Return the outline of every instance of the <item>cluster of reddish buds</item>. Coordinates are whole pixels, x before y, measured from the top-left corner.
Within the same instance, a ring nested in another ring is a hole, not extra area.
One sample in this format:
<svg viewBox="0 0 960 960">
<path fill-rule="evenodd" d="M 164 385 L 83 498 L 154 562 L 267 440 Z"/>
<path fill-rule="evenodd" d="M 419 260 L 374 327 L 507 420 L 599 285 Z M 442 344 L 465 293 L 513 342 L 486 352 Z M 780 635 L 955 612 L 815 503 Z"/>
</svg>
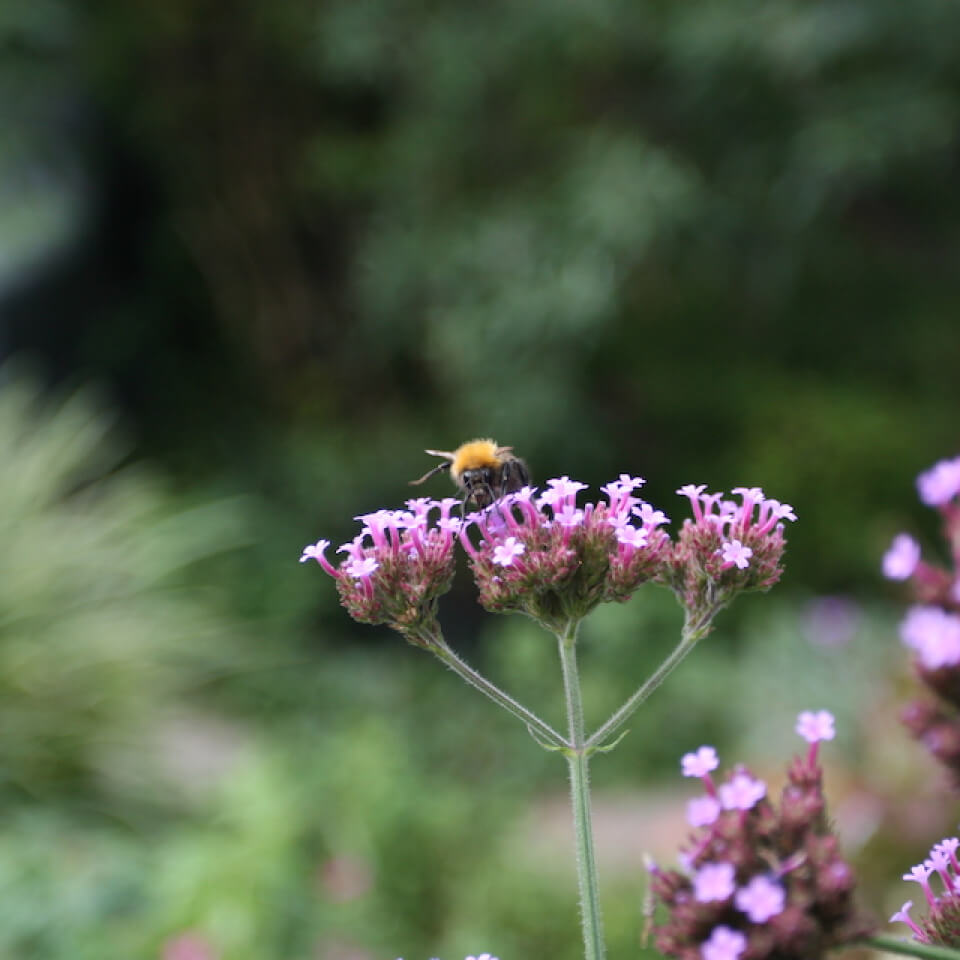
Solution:
<svg viewBox="0 0 960 960">
<path fill-rule="evenodd" d="M 625 475 L 601 488 L 608 500 L 577 507 L 577 493 L 587 485 L 564 477 L 548 480 L 548 489 L 537 497 L 530 486 L 507 496 L 482 512 L 469 515 L 468 522 L 480 532 L 479 543 L 472 542 L 467 529 L 462 537 L 483 606 L 492 612 L 522 611 L 555 631 L 582 618 L 600 602 L 626 601 L 641 584 L 656 577 L 670 549 L 670 538 L 660 528 L 669 518 L 632 493 L 645 482 L 640 478 Z"/>
<path fill-rule="evenodd" d="M 687 821 L 696 829 L 682 853 L 683 872 L 650 867 L 653 895 L 667 910 L 666 920 L 653 928 L 656 946 L 665 955 L 686 960 L 816 960 L 830 948 L 867 935 L 871 925 L 855 910 L 852 896 L 855 879 L 851 866 L 840 856 L 838 842 L 828 823 L 817 754 L 819 741 L 834 738 L 834 720 L 827 711 L 801 713 L 795 729 L 810 744 L 806 756 L 793 758 L 778 809 L 767 797 L 767 785 L 740 765 L 717 787 L 710 773 L 719 766 L 715 749 L 706 746 L 682 757 L 683 774 L 702 779 L 706 793 L 688 802 Z"/>
<path fill-rule="evenodd" d="M 542 494 L 527 486 L 462 519 L 450 515 L 458 501 L 450 497 L 438 502 L 425 498 L 407 501 L 407 511 L 382 510 L 356 518 L 365 524 L 359 536 L 337 549 L 348 556 L 336 567 L 325 558 L 328 540 L 306 547 L 300 561 L 315 559 L 336 581 L 342 604 L 354 619 L 367 623 L 386 623 L 417 644 L 434 635 L 437 598 L 450 588 L 454 567 L 454 542 L 459 539 L 469 558 L 483 607 L 493 612 L 522 611 L 555 631 L 581 619 L 600 602 L 625 602 L 642 583 L 652 581 L 674 589 L 698 637 L 707 631 L 714 616 L 738 591 L 769 588 L 781 577 L 784 542 L 782 520 L 795 520 L 791 506 L 764 497 L 758 488 L 738 488 L 742 503 L 726 500 L 721 493 L 705 494 L 703 486 L 688 485 L 677 492 L 691 501 L 695 519 L 686 521 L 676 544 L 662 528 L 669 518 L 634 493 L 646 481 L 624 474 L 601 488 L 607 499 L 578 506 L 577 495 L 587 486 L 567 477 L 549 480 Z M 437 508 L 441 515 L 433 522 L 429 514 Z"/>
<path fill-rule="evenodd" d="M 960 457 L 939 462 L 916 478 L 921 501 L 938 510 L 942 518 L 944 534 L 950 549 L 952 569 L 922 561 L 920 545 L 908 533 L 897 534 L 883 559 L 883 573 L 890 579 L 910 582 L 915 601 L 901 623 L 900 632 L 904 644 L 913 651 L 914 668 L 919 678 L 937 697 L 937 701 L 921 700 L 912 702 L 904 708 L 901 718 L 914 737 L 951 772 L 956 783 L 960 786 Z"/>
<path fill-rule="evenodd" d="M 742 498 L 740 503 L 725 498 L 722 492 L 706 494 L 705 486 L 690 484 L 676 491 L 690 500 L 694 518 L 685 520 L 663 579 L 676 593 L 692 622 L 709 624 L 716 612 L 727 604 L 736 593 L 751 590 L 767 590 L 782 576 L 782 557 L 785 546 L 782 520 L 796 521 L 792 506 L 764 496 L 760 488 L 734 488 L 733 494 Z"/>
<path fill-rule="evenodd" d="M 957 837 L 949 837 L 935 844 L 930 851 L 928 858 L 903 875 L 903 880 L 919 883 L 928 907 L 928 915 L 917 922 L 909 916 L 914 901 L 908 901 L 890 918 L 890 922 L 903 922 L 911 929 L 914 941 L 955 948 L 960 947 L 960 863 L 957 858 L 957 851 L 960 841 Z M 936 873 L 943 891 L 938 897 L 932 889 L 931 879 Z"/>
<path fill-rule="evenodd" d="M 347 555 L 337 568 L 324 556 L 330 541 L 322 540 L 304 549 L 300 562 L 314 559 L 335 580 L 341 603 L 353 619 L 364 623 L 389 625 L 417 645 L 428 646 L 437 634 L 437 601 L 451 586 L 455 570 L 454 544 L 462 525 L 461 519 L 450 514 L 459 501 L 454 497 L 437 502 L 425 497 L 406 501 L 407 510 L 381 510 L 355 518 L 363 524 L 360 534 L 350 542 L 340 546 L 337 551 Z M 439 517 L 432 521 L 431 512 L 439 509 Z"/>
</svg>

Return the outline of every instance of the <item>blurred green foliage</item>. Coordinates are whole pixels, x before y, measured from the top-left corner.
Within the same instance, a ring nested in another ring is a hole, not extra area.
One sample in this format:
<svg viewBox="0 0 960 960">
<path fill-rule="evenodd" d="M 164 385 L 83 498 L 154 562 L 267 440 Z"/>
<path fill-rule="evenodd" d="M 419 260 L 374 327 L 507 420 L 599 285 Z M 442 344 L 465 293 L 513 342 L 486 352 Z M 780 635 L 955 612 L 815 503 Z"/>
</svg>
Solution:
<svg viewBox="0 0 960 960">
<path fill-rule="evenodd" d="M 957 197 L 960 8 L 939 2 L 755 0 L 687 5 L 650 0 L 431 4 L 416 0 L 42 1 L 0 10 L 0 353 L 30 352 L 53 394 L 4 366 L 0 397 L 0 528 L 5 558 L 0 586 L 0 956 L 21 960 L 160 956 L 176 936 L 204 937 L 228 960 L 456 957 L 490 948 L 504 960 L 579 955 L 568 835 L 549 832 L 563 772 L 511 722 L 397 638 L 348 623 L 323 575 L 294 563 L 304 542 L 353 537 L 355 514 L 399 503 L 426 466 L 421 450 L 488 433 L 517 446 L 539 478 L 565 473 L 599 484 L 625 470 L 648 475 L 650 500 L 680 518 L 673 490 L 686 481 L 759 484 L 798 509 L 779 597 L 745 599 L 638 717 L 618 751 L 595 764 L 597 796 L 637 808 L 637 833 L 660 836 L 648 783 L 674 777 L 677 754 L 712 739 L 733 759 L 779 762 L 795 709 L 828 706 L 840 715 L 849 794 L 878 783 L 892 797 L 858 834 L 866 876 L 895 876 L 938 836 L 928 809 L 922 829 L 897 804 L 925 776 L 891 717 L 904 694 L 890 613 L 876 606 L 878 557 L 894 531 L 907 525 L 935 544 L 935 521 L 914 504 L 911 476 L 958 446 Z M 669 598 L 655 593 L 597 613 L 584 630 L 586 708 L 598 721 L 668 649 L 680 619 Z M 449 641 L 558 723 L 559 705 L 552 644 L 523 621 L 483 619 L 463 577 L 442 606 Z M 600 850 L 611 955 L 639 956 L 640 857 L 621 870 Z M 855 634 L 834 645 L 811 642 L 811 604 L 820 593 L 851 595 Z M 100 384 L 100 399 L 73 392 L 81 381 Z"/>
</svg>

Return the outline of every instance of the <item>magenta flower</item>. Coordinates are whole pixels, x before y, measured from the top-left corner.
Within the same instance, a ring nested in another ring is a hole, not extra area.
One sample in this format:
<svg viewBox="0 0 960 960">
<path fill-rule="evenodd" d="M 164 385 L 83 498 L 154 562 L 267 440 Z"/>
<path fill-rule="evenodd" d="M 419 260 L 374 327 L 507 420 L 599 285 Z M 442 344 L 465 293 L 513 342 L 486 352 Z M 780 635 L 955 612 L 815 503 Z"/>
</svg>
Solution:
<svg viewBox="0 0 960 960">
<path fill-rule="evenodd" d="M 703 943 L 701 950 L 702 960 L 738 960 L 747 948 L 747 940 L 744 934 L 721 924 L 713 929 L 708 940 Z"/>
<path fill-rule="evenodd" d="M 719 791 L 720 802 L 724 810 L 749 810 L 766 795 L 766 785 L 763 781 L 754 779 L 744 772 L 740 772 L 735 774 L 731 781 L 720 786 Z"/>
<path fill-rule="evenodd" d="M 713 796 L 703 796 L 689 800 L 687 806 L 687 822 L 694 827 L 706 826 L 715 822 L 719 816 L 722 808 L 720 802 Z"/>
<path fill-rule="evenodd" d="M 795 728 L 796 732 L 809 743 L 813 744 L 825 740 L 832 740 L 835 735 L 834 725 L 835 721 L 833 715 L 824 709 L 816 712 L 810 711 L 804 711 L 799 714 Z"/>
<path fill-rule="evenodd" d="M 734 894 L 735 886 L 735 873 L 732 863 L 709 863 L 702 866 L 693 877 L 693 890 L 695 900 L 702 903 L 727 900 Z"/>
<path fill-rule="evenodd" d="M 352 559 L 344 563 L 342 568 L 343 572 L 357 580 L 364 580 L 370 577 L 380 566 L 379 562 L 372 556 L 367 556 L 361 559 L 360 558 Z"/>
<path fill-rule="evenodd" d="M 913 901 L 907 900 L 900 909 L 891 916 L 889 922 L 902 922 L 908 925 L 914 934 L 914 939 L 918 940 L 922 942 L 926 942 L 926 937 L 922 930 L 912 919 L 908 913 L 913 906 Z"/>
<path fill-rule="evenodd" d="M 516 558 L 522 555 L 525 551 L 524 545 L 518 541 L 516 537 L 510 536 L 503 543 L 496 546 L 493 552 L 493 563 L 502 566 L 511 566 Z"/>
<path fill-rule="evenodd" d="M 807 757 L 807 765 L 812 770 L 816 767 L 818 754 L 818 743 L 824 740 L 832 740 L 835 734 L 834 727 L 834 718 L 832 714 L 824 709 L 817 712 L 805 711 L 800 713 L 795 726 L 795 732 L 810 744 Z"/>
<path fill-rule="evenodd" d="M 719 766 L 719 761 L 715 748 L 711 746 L 702 746 L 694 753 L 686 753 L 681 760 L 682 775 L 686 777 L 704 777 Z"/>
<path fill-rule="evenodd" d="M 921 553 L 919 544 L 910 536 L 904 532 L 894 537 L 890 547 L 884 555 L 882 563 L 884 576 L 889 579 L 898 580 L 908 580 L 914 572 L 920 560 Z"/>
<path fill-rule="evenodd" d="M 931 671 L 960 664 L 960 616 L 945 611 L 939 607 L 927 606 L 911 607 L 900 626 L 901 637 L 905 645 L 916 651 L 919 663 L 924 669 Z"/>
<path fill-rule="evenodd" d="M 725 566 L 735 566 L 739 569 L 746 569 L 749 565 L 749 561 L 753 554 L 753 550 L 745 546 L 738 540 L 734 540 L 723 543 L 721 551 L 723 560 Z"/>
<path fill-rule="evenodd" d="M 916 882 L 920 885 L 929 906 L 934 906 L 936 902 L 936 897 L 929 884 L 929 878 L 934 871 L 928 863 L 924 863 L 913 866 L 909 872 L 903 875 L 902 879 L 906 881 Z"/>
<path fill-rule="evenodd" d="M 753 923 L 762 924 L 783 911 L 785 904 L 785 893 L 782 886 L 768 877 L 760 875 L 753 878 L 747 885 L 736 892 L 735 901 L 736 908 L 746 914 Z"/>
<path fill-rule="evenodd" d="M 928 506 L 941 507 L 945 505 L 960 493 L 960 456 L 951 460 L 944 460 L 940 461 L 917 477 L 917 487 L 921 501 Z"/>
</svg>

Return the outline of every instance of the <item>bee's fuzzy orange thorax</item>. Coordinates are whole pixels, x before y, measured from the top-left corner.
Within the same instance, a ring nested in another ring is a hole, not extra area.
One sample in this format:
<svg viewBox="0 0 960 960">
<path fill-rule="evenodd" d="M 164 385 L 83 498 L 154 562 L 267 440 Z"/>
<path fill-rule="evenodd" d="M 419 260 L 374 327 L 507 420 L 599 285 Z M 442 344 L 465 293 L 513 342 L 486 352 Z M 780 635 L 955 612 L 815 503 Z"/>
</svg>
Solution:
<svg viewBox="0 0 960 960">
<path fill-rule="evenodd" d="M 490 439 L 477 439 L 463 444 L 455 451 L 451 463 L 451 473 L 454 478 L 461 476 L 465 471 L 497 466 L 502 463 L 501 449 L 496 442 Z"/>
</svg>

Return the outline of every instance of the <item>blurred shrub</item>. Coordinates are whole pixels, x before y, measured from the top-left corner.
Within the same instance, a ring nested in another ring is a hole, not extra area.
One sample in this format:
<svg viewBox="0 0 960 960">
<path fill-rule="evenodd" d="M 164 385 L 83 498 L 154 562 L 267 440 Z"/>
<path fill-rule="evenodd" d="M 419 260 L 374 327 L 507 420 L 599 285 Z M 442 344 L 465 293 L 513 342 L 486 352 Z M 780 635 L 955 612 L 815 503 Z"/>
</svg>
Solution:
<svg viewBox="0 0 960 960">
<path fill-rule="evenodd" d="M 203 591 L 186 583 L 190 564 L 237 545 L 245 538 L 241 501 L 222 501 L 186 509 L 176 506 L 157 479 L 144 469 L 122 465 L 116 441 L 108 438 L 112 419 L 88 392 L 57 401 L 45 397 L 7 364 L 0 387 L 0 491 L 0 536 L 4 557 L 0 579 L 0 783 L 5 796 L 89 804 L 101 792 L 133 787 L 145 795 L 140 779 L 151 779 L 151 760 L 143 756 L 144 738 L 179 694 L 198 682 L 222 654 L 222 641 L 231 623 Z"/>
</svg>

